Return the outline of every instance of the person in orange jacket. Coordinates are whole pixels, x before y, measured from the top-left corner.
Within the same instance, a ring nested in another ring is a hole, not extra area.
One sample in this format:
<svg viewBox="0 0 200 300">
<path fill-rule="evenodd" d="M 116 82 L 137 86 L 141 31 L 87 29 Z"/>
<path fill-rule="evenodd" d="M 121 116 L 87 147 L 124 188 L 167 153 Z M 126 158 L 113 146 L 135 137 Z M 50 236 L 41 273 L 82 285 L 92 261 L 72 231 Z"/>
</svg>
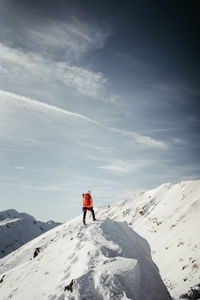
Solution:
<svg viewBox="0 0 200 300">
<path fill-rule="evenodd" d="M 96 220 L 94 211 L 93 206 L 93 200 L 91 194 L 91 193 L 89 190 L 87 193 L 83 194 L 83 224 L 86 225 L 86 222 L 85 222 L 87 210 L 91 211 L 93 219 L 94 222 Z"/>
</svg>

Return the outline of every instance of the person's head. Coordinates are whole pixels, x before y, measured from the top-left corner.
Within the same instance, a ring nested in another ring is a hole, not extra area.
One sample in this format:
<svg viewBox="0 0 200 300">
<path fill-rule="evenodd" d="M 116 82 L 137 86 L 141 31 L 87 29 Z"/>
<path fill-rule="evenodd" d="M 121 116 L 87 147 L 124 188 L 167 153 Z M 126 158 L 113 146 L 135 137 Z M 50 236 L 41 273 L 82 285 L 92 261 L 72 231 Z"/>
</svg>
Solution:
<svg viewBox="0 0 200 300">
<path fill-rule="evenodd" d="M 89 189 L 88 194 L 91 194 L 91 191 Z"/>
</svg>

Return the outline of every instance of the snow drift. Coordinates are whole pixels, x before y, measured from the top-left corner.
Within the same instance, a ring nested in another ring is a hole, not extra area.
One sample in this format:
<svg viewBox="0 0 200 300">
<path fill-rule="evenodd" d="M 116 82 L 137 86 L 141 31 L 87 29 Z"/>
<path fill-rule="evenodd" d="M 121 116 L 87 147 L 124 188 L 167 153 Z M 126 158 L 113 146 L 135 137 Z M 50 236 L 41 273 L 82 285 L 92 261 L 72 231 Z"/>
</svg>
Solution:
<svg viewBox="0 0 200 300">
<path fill-rule="evenodd" d="M 150 248 L 146 240 L 140 236 L 129 227 L 126 222 L 115 222 L 108 219 L 90 224 L 86 226 L 80 225 L 81 216 L 50 231 L 30 242 L 6 257 L 0 260 L 0 278 L 2 278 L 0 285 L 1 300 L 6 300 L 12 298 L 16 300 L 42 300 L 46 299 L 53 300 L 62 300 L 66 299 L 75 300 L 101 300 L 105 299 L 110 300 L 130 299 L 139 300 L 167 300 L 171 298 L 167 290 L 160 277 L 158 269 L 152 260 Z M 38 255 L 33 259 L 33 255 L 36 248 L 39 249 Z"/>
<path fill-rule="evenodd" d="M 52 221 L 46 222 L 48 223 L 38 221 L 32 216 L 28 214 L 24 213 L 20 213 L 13 209 L 0 212 L 0 259 L 23 245 L 29 241 L 49 230 L 61 224 L 62 223 L 57 223 Z"/>
</svg>

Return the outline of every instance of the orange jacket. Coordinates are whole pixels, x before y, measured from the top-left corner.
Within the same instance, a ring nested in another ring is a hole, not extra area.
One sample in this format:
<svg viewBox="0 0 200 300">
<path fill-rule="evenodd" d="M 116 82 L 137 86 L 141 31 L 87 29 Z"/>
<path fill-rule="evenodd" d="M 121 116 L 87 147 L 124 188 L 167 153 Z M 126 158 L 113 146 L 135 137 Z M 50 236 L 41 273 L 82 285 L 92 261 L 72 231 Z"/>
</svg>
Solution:
<svg viewBox="0 0 200 300">
<path fill-rule="evenodd" d="M 89 207 L 87 208 L 93 207 L 93 203 L 91 195 L 88 193 L 86 193 L 83 198 L 83 207 Z"/>
</svg>

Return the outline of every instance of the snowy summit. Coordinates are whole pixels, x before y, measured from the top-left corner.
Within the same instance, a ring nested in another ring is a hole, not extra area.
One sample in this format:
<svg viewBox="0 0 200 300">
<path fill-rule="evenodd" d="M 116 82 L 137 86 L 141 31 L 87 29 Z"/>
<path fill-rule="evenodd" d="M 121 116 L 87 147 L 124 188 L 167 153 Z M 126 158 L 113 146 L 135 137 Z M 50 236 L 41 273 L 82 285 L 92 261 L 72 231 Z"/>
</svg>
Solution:
<svg viewBox="0 0 200 300">
<path fill-rule="evenodd" d="M 167 290 L 160 277 L 158 269 L 152 260 L 150 248 L 146 240 L 133 231 L 126 222 L 117 222 L 107 219 L 104 221 L 96 221 L 85 226 L 80 224 L 81 218 L 79 217 L 66 223 L 35 239 L 1 260 L 0 269 L 1 282 L 0 287 L 0 292 L 2 296 L 1 300 L 7 300 L 11 298 L 17 300 L 45 300 L 43 299 L 56 300 L 72 299 L 81 300 L 100 300 L 104 299 L 111 300 L 129 299 L 140 300 L 167 300 L 171 298 Z"/>
</svg>

